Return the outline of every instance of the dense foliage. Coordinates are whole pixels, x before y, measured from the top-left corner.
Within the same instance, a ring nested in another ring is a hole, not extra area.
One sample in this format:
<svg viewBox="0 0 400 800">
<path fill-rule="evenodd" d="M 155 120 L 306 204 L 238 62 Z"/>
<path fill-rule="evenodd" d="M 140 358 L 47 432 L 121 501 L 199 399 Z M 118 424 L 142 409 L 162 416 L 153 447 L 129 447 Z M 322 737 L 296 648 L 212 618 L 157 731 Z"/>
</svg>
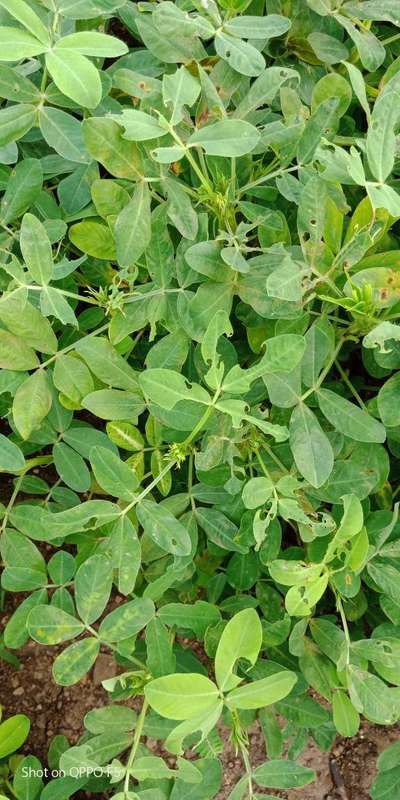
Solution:
<svg viewBox="0 0 400 800">
<path fill-rule="evenodd" d="M 117 800 L 208 800 L 218 795 L 221 781 L 222 724 L 243 756 L 243 776 L 229 798 L 256 798 L 260 788 L 283 789 L 308 784 L 315 774 L 296 762 L 310 737 L 328 751 L 337 732 L 350 737 L 358 731 L 360 716 L 385 726 L 400 718 L 400 530 L 396 500 L 400 453 L 400 276 L 398 167 L 400 116 L 400 14 L 399 0 L 266 0 L 170 0 L 136 3 L 126 0 L 0 0 L 0 287 L 0 406 L 3 424 L 0 445 L 4 492 L 1 520 L 2 592 L 23 594 L 4 631 L 0 655 L 12 663 L 29 637 L 43 645 L 56 645 L 53 680 L 64 687 L 76 683 L 93 667 L 100 650 L 114 653 L 118 676 L 103 683 L 111 702 L 85 715 L 85 734 L 75 746 L 59 735 L 50 744 L 49 765 L 65 772 L 43 788 L 42 779 L 25 773 L 40 762 L 13 755 L 28 737 L 29 720 L 20 714 L 0 724 L 0 784 L 4 798 L 62 800 L 82 790 Z M 382 756 L 371 797 L 379 800 L 399 786 L 398 746 Z M 257 718 L 268 760 L 255 766 L 248 742 L 248 730 Z M 146 747 L 148 736 L 176 757 L 175 767 Z"/>
</svg>

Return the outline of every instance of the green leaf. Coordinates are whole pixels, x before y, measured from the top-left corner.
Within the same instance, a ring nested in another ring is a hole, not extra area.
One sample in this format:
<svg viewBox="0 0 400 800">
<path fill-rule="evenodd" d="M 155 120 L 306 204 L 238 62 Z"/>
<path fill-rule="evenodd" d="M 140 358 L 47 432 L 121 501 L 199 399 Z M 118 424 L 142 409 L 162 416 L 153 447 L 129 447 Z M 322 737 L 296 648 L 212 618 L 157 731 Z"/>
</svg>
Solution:
<svg viewBox="0 0 400 800">
<path fill-rule="evenodd" d="M 368 162 L 372 173 L 378 182 L 384 183 L 392 171 L 394 163 L 396 142 L 395 133 L 400 119 L 398 103 L 399 92 L 386 88 L 376 102 L 372 113 L 366 140 Z"/>
<path fill-rule="evenodd" d="M 71 645 L 57 656 L 53 664 L 52 672 L 54 680 L 58 685 L 65 686 L 69 686 L 78 682 L 91 668 L 96 660 L 100 650 L 100 644 L 98 640 L 92 637 L 88 637 Z"/>
<path fill-rule="evenodd" d="M 55 363 L 53 374 L 53 379 L 55 387 L 64 395 L 75 403 L 79 404 L 81 399 L 87 394 L 93 390 L 94 386 L 92 377 L 86 365 L 79 359 L 67 354 L 60 354 Z"/>
<path fill-rule="evenodd" d="M 244 553 L 248 552 L 248 548 L 241 543 L 238 528 L 229 518 L 216 508 L 196 508 L 196 517 L 200 525 L 207 535 L 210 541 L 227 550 L 235 552 Z"/>
<path fill-rule="evenodd" d="M 26 291 L 22 288 L 9 294 L 4 294 L 0 302 L 0 318 L 2 323 L 14 334 L 23 340 L 28 341 L 31 347 L 43 353 L 54 354 L 57 350 L 57 339 L 48 321 L 44 319 L 39 310 L 26 300 Z M 18 352 L 17 344 L 14 351 Z"/>
<path fill-rule="evenodd" d="M 130 109 L 124 109 L 122 113 L 111 117 L 116 123 L 124 129 L 123 138 L 134 142 L 150 140 L 165 136 L 168 131 L 158 123 L 157 118 L 147 113 L 141 111 Z"/>
<path fill-rule="evenodd" d="M 394 720 L 398 718 L 398 709 L 393 697 L 392 690 L 379 678 L 372 674 L 352 666 L 348 667 L 348 684 L 350 699 L 357 711 L 361 712 L 368 720 L 380 724 L 386 725 L 393 724 Z"/>
<path fill-rule="evenodd" d="M 316 775 L 314 771 L 301 765 L 289 760 L 275 760 L 273 759 L 256 768 L 254 772 L 254 779 L 258 785 L 263 787 L 281 789 L 302 787 L 310 783 L 315 779 Z"/>
<path fill-rule="evenodd" d="M 238 685 L 242 679 L 232 672 L 239 657 L 245 659 L 254 666 L 261 648 L 262 640 L 262 628 L 257 612 L 250 608 L 239 612 L 229 621 L 225 627 L 219 642 L 215 658 L 215 671 L 217 683 L 222 691 L 228 691 Z"/>
<path fill-rule="evenodd" d="M 28 158 L 17 164 L 8 181 L 6 190 L 2 198 L 0 208 L 0 216 L 3 223 L 8 224 L 24 214 L 26 210 L 30 207 L 35 200 L 42 187 L 43 177 L 42 165 L 38 159 Z"/>
<path fill-rule="evenodd" d="M 163 606 L 159 611 L 159 617 L 166 625 L 186 629 L 193 631 L 198 638 L 203 640 L 205 636 L 207 628 L 215 625 L 219 623 L 221 619 L 219 610 L 213 605 L 204 601 L 198 600 L 194 605 L 190 605 L 182 603 L 169 603 Z"/>
<path fill-rule="evenodd" d="M 40 127 L 43 137 L 49 146 L 53 148 L 57 153 L 67 160 L 85 164 L 90 163 L 90 157 L 87 152 L 83 138 L 83 134 L 82 123 L 73 116 L 59 109 L 49 107 L 45 107 L 40 111 L 39 120 Z"/>
<path fill-rule="evenodd" d="M 115 223 L 114 231 L 116 246 L 116 254 L 118 262 L 121 267 L 127 267 L 133 265 L 140 257 L 150 242 L 151 236 L 150 193 L 147 183 L 141 182 L 136 188 L 131 200 L 119 214 Z"/>
<path fill-rule="evenodd" d="M 145 446 L 143 437 L 138 428 L 127 422 L 109 422 L 106 427 L 108 436 L 114 444 L 125 450 L 134 452 L 142 450 Z"/>
<path fill-rule="evenodd" d="M 276 298 L 294 302 L 300 300 L 302 296 L 301 270 L 297 264 L 287 257 L 279 268 L 273 271 L 268 277 L 266 285 L 268 295 Z"/>
<path fill-rule="evenodd" d="M 33 607 L 40 604 L 45 604 L 47 599 L 47 593 L 45 589 L 40 589 L 27 596 L 18 606 L 8 621 L 4 629 L 4 642 L 7 648 L 16 649 L 23 646 L 28 641 L 29 635 L 26 625 L 28 615 Z"/>
<path fill-rule="evenodd" d="M 61 38 L 56 42 L 55 49 L 57 51 L 65 49 L 75 51 L 84 55 L 108 58 L 120 56 L 128 52 L 128 48 L 125 43 L 113 36 L 95 31 L 88 30 L 69 34 Z"/>
<path fill-rule="evenodd" d="M 135 471 L 129 465 L 123 461 L 116 455 L 104 447 L 98 446 L 91 449 L 90 454 L 90 461 L 96 481 L 106 493 L 120 498 L 129 502 L 135 497 L 134 493 L 139 484 Z"/>
<path fill-rule="evenodd" d="M 398 402 L 400 395 L 400 372 L 395 372 L 381 387 L 377 396 L 378 411 L 382 421 L 386 428 L 396 427 L 400 422 L 400 410 Z"/>
<path fill-rule="evenodd" d="M 347 695 L 344 691 L 336 691 L 333 696 L 333 720 L 336 728 L 340 735 L 347 737 L 351 737 L 355 736 L 359 728 L 360 721 L 358 712 L 355 709 Z"/>
<path fill-rule="evenodd" d="M 291 78 L 295 79 L 299 79 L 299 74 L 293 69 L 285 67 L 271 66 L 264 70 L 261 75 L 254 80 L 246 94 L 240 101 L 234 113 L 235 117 L 243 118 L 253 110 L 263 105 L 270 105 L 284 83 Z"/>
<path fill-rule="evenodd" d="M 375 36 L 372 32 L 365 27 L 357 28 L 351 20 L 341 14 L 337 14 L 336 19 L 344 28 L 353 41 L 359 53 L 361 61 L 365 69 L 372 72 L 379 68 L 385 59 L 385 49 L 382 43 Z"/>
<path fill-rule="evenodd" d="M 82 620 L 87 624 L 91 624 L 97 620 L 103 612 L 108 602 L 111 591 L 113 574 L 110 560 L 102 555 L 93 555 L 80 566 L 75 577 L 75 600 L 78 613 Z"/>
<path fill-rule="evenodd" d="M 209 404 L 210 398 L 208 394 L 202 387 L 197 384 L 191 384 L 186 380 L 184 376 L 174 371 L 161 368 L 148 369 L 140 375 L 139 382 L 141 388 L 145 395 L 153 402 L 168 410 L 173 409 L 177 403 L 183 400 L 188 400 L 207 405 Z"/>
<path fill-rule="evenodd" d="M 349 54 L 345 45 L 335 37 L 332 36 L 325 33 L 315 31 L 309 34 L 307 38 L 318 58 L 323 62 L 329 65 L 335 64 L 346 60 Z"/>
<path fill-rule="evenodd" d="M 294 334 L 282 334 L 270 339 L 267 339 L 264 344 L 264 353 L 262 357 L 256 364 L 245 370 L 236 365 L 229 371 L 224 380 L 223 387 L 224 391 L 236 394 L 244 393 L 248 391 L 253 381 L 261 377 L 294 369 L 301 360 L 305 349 L 305 341 L 304 337 Z"/>
<path fill-rule="evenodd" d="M 265 61 L 263 56 L 257 49 L 247 42 L 242 41 L 234 35 L 218 31 L 215 36 L 214 42 L 216 51 L 219 56 L 226 61 L 229 66 L 241 74 L 251 77 L 260 75 L 265 67 Z"/>
<path fill-rule="evenodd" d="M 172 651 L 172 643 L 167 629 L 160 619 L 155 618 L 147 624 L 146 633 L 147 664 L 152 675 L 156 678 L 164 676 L 175 672 L 176 663 L 176 659 Z"/>
<path fill-rule="evenodd" d="M 400 784 L 400 771 L 396 765 L 394 768 L 380 772 L 370 788 L 370 797 L 374 800 L 388 800 L 388 798 L 395 796 L 399 792 Z"/>
<path fill-rule="evenodd" d="M 30 728 L 30 721 L 28 717 L 23 714 L 19 714 L 8 718 L 0 724 L 0 758 L 3 758 L 17 751 L 27 738 Z"/>
<path fill-rule="evenodd" d="M 136 180 L 140 174 L 141 162 L 139 153 L 135 144 L 124 139 L 121 127 L 110 118 L 93 117 L 83 121 L 83 134 L 86 147 L 90 155 L 106 168 L 109 173 L 115 177 Z"/>
<path fill-rule="evenodd" d="M 259 142 L 260 134 L 254 126 L 247 122 L 240 120 L 227 119 L 199 129 L 191 135 L 187 143 L 189 147 L 198 146 L 202 146 L 208 155 L 213 155 L 229 157 L 241 156 L 251 152 Z"/>
<path fill-rule="evenodd" d="M 124 4 L 124 0 L 59 0 L 59 9 L 62 15 L 71 19 L 89 19 L 98 17 L 99 15 L 103 13 L 107 14 L 119 8 Z"/>
<path fill-rule="evenodd" d="M 0 26 L 0 35 L 2 46 L 0 57 L 0 61 L 10 62 L 14 62 L 24 58 L 30 58 L 40 54 L 46 50 L 46 46 L 34 36 L 20 28 Z"/>
<path fill-rule="evenodd" d="M 133 592 L 141 564 L 141 546 L 135 529 L 132 523 L 127 516 L 123 516 L 114 524 L 110 537 L 110 543 L 113 567 L 118 570 L 118 578 L 117 583 L 118 591 L 122 594 L 127 595 Z"/>
<path fill-rule="evenodd" d="M 368 573 L 382 591 L 396 603 L 400 601 L 400 588 L 398 583 L 399 575 L 399 571 L 394 566 L 389 563 L 385 563 L 381 561 L 376 560 L 372 563 L 368 564 Z"/>
<path fill-rule="evenodd" d="M 265 504 L 270 498 L 273 492 L 273 483 L 269 478 L 263 477 L 258 477 L 252 478 L 246 483 L 242 493 L 243 504 L 249 509 L 253 509 Z"/>
<path fill-rule="evenodd" d="M 288 31 L 291 25 L 291 21 L 286 17 L 276 14 L 269 14 L 265 17 L 255 16 L 237 16 L 224 24 L 224 30 L 231 34 L 240 38 L 261 39 L 267 39 L 276 37 L 282 35 Z"/>
<path fill-rule="evenodd" d="M 51 579 L 54 583 L 64 584 L 74 576 L 76 568 L 75 559 L 70 553 L 60 550 L 53 555 L 48 563 L 48 568 Z"/>
<path fill-rule="evenodd" d="M 96 208 L 97 213 L 106 220 L 110 216 L 115 214 L 122 210 L 125 205 L 129 202 L 130 196 L 126 190 L 115 181 L 107 179 L 96 179 L 92 184 L 90 188 L 91 196 Z"/>
<path fill-rule="evenodd" d="M 394 188 L 386 185 L 374 184 L 367 182 L 365 183 L 369 198 L 374 209 L 386 209 L 391 215 L 396 217 L 400 215 L 400 197 Z"/>
<path fill-rule="evenodd" d="M 69 303 L 61 292 L 57 288 L 49 286 L 45 286 L 42 291 L 40 297 L 40 307 L 42 314 L 46 317 L 53 316 L 64 324 L 78 327 L 78 321 Z"/>
<path fill-rule="evenodd" d="M 326 389 L 318 389 L 318 400 L 321 411 L 335 429 L 352 439 L 363 442 L 384 442 L 387 434 L 382 425 L 365 411 L 334 392 Z"/>
<path fill-rule="evenodd" d="M 84 492 L 90 490 L 91 480 L 89 471 L 81 456 L 73 449 L 63 442 L 57 442 L 53 448 L 53 452 L 54 464 L 58 474 L 63 481 L 72 489 L 79 492 Z"/>
<path fill-rule="evenodd" d="M 227 705 L 234 708 L 249 709 L 258 709 L 275 703 L 288 695 L 297 681 L 297 676 L 294 672 L 286 671 L 282 671 L 270 676 L 247 684 L 230 691 L 226 699 Z"/>
<path fill-rule="evenodd" d="M 313 158 L 320 143 L 322 138 L 329 138 L 333 129 L 334 132 L 338 117 L 338 110 L 340 102 L 339 98 L 335 97 L 330 97 L 319 104 L 307 123 L 300 139 L 297 150 L 297 155 L 298 161 L 302 164 L 308 164 Z"/>
<path fill-rule="evenodd" d="M 6 568 L 3 572 L 2 577 L 2 585 L 6 590 L 15 591 L 28 591 L 42 587 L 47 584 L 46 565 L 43 557 L 38 549 L 29 539 L 19 532 L 10 529 L 5 531 L 2 536 L 1 547 L 1 552 L 3 561 Z"/>
<path fill-rule="evenodd" d="M 39 361 L 33 349 L 29 347 L 25 344 L 24 340 L 4 330 L 0 330 L 0 367 L 3 369 L 12 369 L 16 371 L 25 371 L 39 366 Z"/>
<path fill-rule="evenodd" d="M 69 232 L 69 237 L 72 243 L 79 249 L 85 253 L 96 258 L 107 260 L 116 260 L 115 242 L 114 237 L 109 227 L 95 220 L 85 220 L 70 227 Z"/>
<path fill-rule="evenodd" d="M 13 442 L 2 434 L 0 434 L 0 471 L 17 472 L 23 469 L 25 462 L 24 455 L 18 446 Z"/>
<path fill-rule="evenodd" d="M 370 109 L 367 97 L 366 89 L 362 73 L 356 66 L 346 61 L 345 64 L 353 90 L 359 102 L 366 114 L 369 123 L 370 120 Z"/>
<path fill-rule="evenodd" d="M 175 125 L 181 121 L 183 116 L 183 106 L 192 107 L 200 93 L 200 85 L 197 79 L 183 66 L 171 74 L 165 74 L 163 78 L 162 89 L 164 103 L 171 111 L 170 124 Z"/>
<path fill-rule="evenodd" d="M 390 22 L 396 25 L 399 25 L 398 10 L 395 0 L 377 0 L 377 2 L 369 0 L 359 0 L 359 2 L 348 2 L 346 5 L 346 9 L 353 15 L 359 18 L 374 20 L 382 20 Z"/>
<path fill-rule="evenodd" d="M 136 713 L 130 708 L 126 706 L 116 705 L 108 705 L 92 709 L 85 714 L 84 723 L 86 730 L 93 734 L 100 734 L 108 730 L 123 731 L 130 731 L 134 729 L 137 718 Z"/>
<path fill-rule="evenodd" d="M 142 399 L 139 395 L 132 392 L 115 389 L 106 389 L 91 392 L 82 399 L 82 406 L 101 419 L 112 420 L 129 420 L 137 417 L 137 415 L 143 411 L 144 405 Z"/>
<path fill-rule="evenodd" d="M 20 761 L 15 772 L 13 782 L 13 789 L 18 800 L 35 800 L 39 795 L 43 787 L 43 783 L 41 777 L 42 766 L 40 761 L 34 756 L 27 756 Z"/>
<path fill-rule="evenodd" d="M 35 124 L 37 116 L 37 111 L 36 107 L 28 103 L 21 103 L 17 105 L 4 108 L 0 110 L 0 146 L 4 146 L 12 142 L 15 142 L 23 137 Z M 1 90 L 1 82 L 0 84 L 0 92 Z"/>
<path fill-rule="evenodd" d="M 189 195 L 185 191 L 180 183 L 177 181 L 167 178 L 165 184 L 167 191 L 168 202 L 167 213 L 169 218 L 181 234 L 186 239 L 196 239 L 198 231 L 198 217 L 191 203 Z"/>
<path fill-rule="evenodd" d="M 52 405 L 52 396 L 47 376 L 44 370 L 37 370 L 20 385 L 15 393 L 12 410 L 14 423 L 18 431 L 23 439 L 28 439 L 33 431 L 37 429 L 50 410 Z"/>
<path fill-rule="evenodd" d="M 313 486 L 317 488 L 325 483 L 332 471 L 334 460 L 333 452 L 329 440 L 323 431 L 315 415 L 304 403 L 298 405 L 292 414 L 289 427 L 290 437 L 290 444 L 297 468 L 303 477 Z"/>
<path fill-rule="evenodd" d="M 187 530 L 166 508 L 148 500 L 142 500 L 137 507 L 137 516 L 139 521 L 145 530 L 157 545 L 167 552 L 177 556 L 188 556 L 192 548 L 190 536 Z"/>
<path fill-rule="evenodd" d="M 118 642 L 136 635 L 141 630 L 153 619 L 155 612 L 154 604 L 149 598 L 138 598 L 122 605 L 106 616 L 102 621 L 98 632 L 101 639 L 107 642 Z"/>
<path fill-rule="evenodd" d="M 40 644 L 53 645 L 74 638 L 83 632 L 84 626 L 79 620 L 62 610 L 53 606 L 38 605 L 32 609 L 28 617 L 27 624 L 28 630 L 31 637 Z"/>
<path fill-rule="evenodd" d="M 334 330 L 328 320 L 320 318 L 310 327 L 305 335 L 306 346 L 303 358 L 301 364 L 303 382 L 309 387 L 314 386 L 322 369 L 326 363 L 329 356 L 333 355 L 334 349 Z"/>
<path fill-rule="evenodd" d="M 76 347 L 77 352 L 82 356 L 95 376 L 100 379 L 104 383 L 121 389 L 134 390 L 138 389 L 138 379 L 137 375 L 124 358 L 113 348 L 108 339 L 97 337 L 96 338 L 89 337 L 81 339 L 77 344 Z"/>
<path fill-rule="evenodd" d="M 28 213 L 24 215 L 21 226 L 20 239 L 20 245 L 23 256 L 28 269 L 34 281 L 41 285 L 45 285 L 51 281 L 53 274 L 53 261 L 51 245 L 44 227 L 40 221 L 33 215 Z"/>
<path fill-rule="evenodd" d="M 102 90 L 99 74 L 95 66 L 84 56 L 72 49 L 55 48 L 50 52 L 46 53 L 46 66 L 57 87 L 61 92 L 79 105 L 89 109 L 95 108 L 101 100 Z"/>
<path fill-rule="evenodd" d="M 0 92 L 1 96 L 16 103 L 23 104 L 29 104 L 39 102 L 40 98 L 40 91 L 33 82 L 23 75 L 22 75 L 13 68 L 1 64 L 0 69 Z"/>
<path fill-rule="evenodd" d="M 50 46 L 50 37 L 47 29 L 38 16 L 25 0 L 0 0 L 0 5 L 15 19 L 19 22 L 35 37 L 46 46 Z M 12 60 L 18 60 L 16 58 Z"/>
<path fill-rule="evenodd" d="M 193 674 L 174 674 L 155 679 L 146 685 L 145 692 L 146 699 L 152 708 L 160 715 L 169 719 L 182 720 L 191 719 L 205 710 L 214 708 L 218 704 L 219 694 L 217 686 L 206 676 L 195 673 Z"/>
</svg>

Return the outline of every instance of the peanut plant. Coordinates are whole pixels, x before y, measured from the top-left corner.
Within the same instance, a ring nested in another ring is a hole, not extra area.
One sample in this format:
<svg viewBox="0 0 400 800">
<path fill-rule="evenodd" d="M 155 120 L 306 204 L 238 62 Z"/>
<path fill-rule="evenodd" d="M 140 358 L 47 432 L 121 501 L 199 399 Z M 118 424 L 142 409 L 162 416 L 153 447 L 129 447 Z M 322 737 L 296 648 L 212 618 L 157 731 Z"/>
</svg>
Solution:
<svg viewBox="0 0 400 800">
<path fill-rule="evenodd" d="M 30 720 L 20 714 L 0 725 L 0 785 L 4 800 L 66 800 L 81 792 L 115 800 L 209 800 L 220 797 L 224 728 L 243 762 L 243 772 L 228 800 L 257 800 L 260 791 L 298 788 L 316 777 L 300 760 L 310 738 L 328 752 L 336 736 L 354 737 L 362 718 L 386 727 L 400 719 L 400 526 L 398 515 L 400 464 L 400 139 L 400 10 L 398 0 L 217 0 L 0 0 L 0 414 L 0 468 L 4 481 L 0 519 L 3 602 L 17 592 L 19 601 L 2 633 L 0 656 L 13 663 L 27 640 L 55 648 L 53 680 L 62 687 L 76 684 L 92 669 L 101 651 L 114 655 L 117 675 L 103 682 L 108 700 L 84 716 L 84 734 L 75 743 L 58 734 L 49 744 L 49 764 L 59 775 L 46 782 L 32 774 L 36 756 L 13 756 L 27 738 Z M 380 759 L 372 799 L 396 798 L 400 783 L 399 749 L 395 744 Z M 253 763 L 248 729 L 253 728 L 265 742 L 265 763 Z"/>
</svg>

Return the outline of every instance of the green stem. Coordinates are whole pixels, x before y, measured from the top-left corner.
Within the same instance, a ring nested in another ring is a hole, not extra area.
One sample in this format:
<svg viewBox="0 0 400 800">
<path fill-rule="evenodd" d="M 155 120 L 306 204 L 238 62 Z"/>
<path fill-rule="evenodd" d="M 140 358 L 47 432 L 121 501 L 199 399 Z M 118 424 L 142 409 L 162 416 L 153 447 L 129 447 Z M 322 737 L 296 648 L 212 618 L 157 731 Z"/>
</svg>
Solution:
<svg viewBox="0 0 400 800">
<path fill-rule="evenodd" d="M 20 476 L 17 480 L 12 494 L 6 509 L 5 512 L 0 529 L 0 534 L 4 532 L 7 524 L 9 515 L 14 505 L 20 490 L 21 484 L 25 473 Z"/>
<path fill-rule="evenodd" d="M 40 89 L 41 94 L 44 94 L 46 88 L 48 76 L 48 71 L 46 66 L 44 66 L 41 84 Z"/>
<path fill-rule="evenodd" d="M 249 183 L 240 189 L 240 195 L 245 194 L 249 190 L 282 174 L 289 173 L 295 171 L 299 169 L 300 165 L 296 164 L 296 165 L 286 168 L 281 168 L 273 172 L 267 173 L 259 178 L 255 181 Z"/>
<path fill-rule="evenodd" d="M 258 449 L 254 451 L 257 459 L 265 476 L 272 482 L 274 482 L 273 481 L 267 468 L 262 459 Z"/>
<path fill-rule="evenodd" d="M 303 401 L 321 386 L 336 360 L 339 353 L 343 345 L 345 340 L 344 335 L 340 339 L 331 359 L 325 368 L 321 373 L 316 383 L 301 396 L 301 401 Z"/>
<path fill-rule="evenodd" d="M 76 293 L 61 289 L 57 287 L 51 287 L 64 296 L 69 297 L 75 299 L 79 301 L 98 306 L 99 304 L 96 299 L 85 296 L 80 295 Z M 26 289 L 34 291 L 41 291 L 46 287 L 41 286 L 21 284 L 22 287 L 23 285 Z"/>
<path fill-rule="evenodd" d="M 346 617 L 344 611 L 341 599 L 338 594 L 336 597 L 336 601 L 337 609 L 341 617 L 342 624 L 346 642 L 347 648 L 346 659 L 346 663 L 349 664 L 350 662 L 350 652 L 351 640 Z"/>
<path fill-rule="evenodd" d="M 354 397 L 357 401 L 360 406 L 364 410 L 366 410 L 365 404 L 350 380 L 346 373 L 343 369 L 339 361 L 336 358 L 335 362 L 335 366 L 339 373 L 343 381 L 347 386 Z"/>
<path fill-rule="evenodd" d="M 271 447 L 265 444 L 263 444 L 262 449 L 266 451 L 269 456 L 275 463 L 285 474 L 289 474 L 289 471 L 282 462 L 276 455 L 273 451 Z"/>
<path fill-rule="evenodd" d="M 196 161 L 192 155 L 189 148 L 185 144 L 179 136 L 174 129 L 172 125 L 169 125 L 169 131 L 172 136 L 178 145 L 180 147 L 185 151 L 185 155 L 193 169 L 199 179 L 201 184 L 208 194 L 212 195 L 213 191 L 212 187 L 208 180 L 198 165 Z"/>
<path fill-rule="evenodd" d="M 178 464 L 178 460 L 175 459 L 167 463 L 167 464 L 164 468 L 142 492 L 127 506 L 121 511 L 121 516 L 125 516 L 128 512 L 146 497 L 158 484 L 172 468 Z M 205 412 L 191 433 L 182 443 L 182 448 L 183 448 L 192 442 L 195 437 L 201 430 L 204 426 L 212 412 L 219 396 L 221 389 L 220 391 L 220 386 L 216 391 L 211 404 L 207 407 Z"/>
<path fill-rule="evenodd" d="M 190 435 L 184 440 L 183 445 L 187 445 L 191 443 L 197 435 L 203 428 L 214 409 L 214 405 L 219 395 L 219 391 L 213 400 L 212 404 L 210 404 L 196 426 L 195 427 Z"/>
<path fill-rule="evenodd" d="M 14 797 L 16 797 L 16 795 L 12 786 L 9 780 L 6 777 L 5 782 L 5 784 L 8 790 L 12 795 Z"/>
<path fill-rule="evenodd" d="M 188 474 L 188 493 L 190 497 L 191 506 L 193 513 L 196 510 L 195 501 L 192 495 L 193 475 L 193 468 L 194 456 L 192 452 L 189 457 Z"/>
<path fill-rule="evenodd" d="M 168 462 L 164 468 L 142 492 L 130 503 L 120 512 L 120 516 L 125 516 L 128 512 L 145 498 L 158 484 L 173 467 L 177 464 L 176 458 L 175 460 Z"/>
<path fill-rule="evenodd" d="M 184 289 L 180 287 L 178 288 L 157 289 L 146 293 L 133 295 L 128 295 L 125 301 L 125 304 L 129 304 L 151 298 L 151 297 L 163 295 L 167 293 L 179 293 L 184 291 Z"/>
<path fill-rule="evenodd" d="M 52 356 L 46 361 L 41 364 L 39 368 L 42 369 L 46 367 L 54 361 L 61 355 L 75 349 L 77 343 L 74 342 L 56 353 Z M 107 330 L 109 326 L 109 321 L 107 323 L 83 337 L 80 341 L 81 342 L 89 338 L 99 335 Z"/>
<path fill-rule="evenodd" d="M 380 41 L 384 45 L 390 44 L 391 43 L 400 39 L 400 32 Z"/>
<path fill-rule="evenodd" d="M 208 194 L 212 194 L 213 191 L 211 185 L 204 175 L 193 156 L 188 148 L 185 148 L 185 155 L 190 164 L 195 172 L 201 183 L 206 190 Z"/>
<path fill-rule="evenodd" d="M 18 239 L 18 237 L 15 232 L 4 223 L 2 222 L 0 222 L 0 226 L 13 238 Z"/>
<path fill-rule="evenodd" d="M 130 771 L 132 767 L 140 741 L 148 707 L 147 699 L 144 699 L 141 711 L 137 723 L 133 742 L 126 766 L 126 773 L 124 783 L 124 794 L 126 798 L 128 798 L 130 777 Z"/>
<path fill-rule="evenodd" d="M 253 790 L 252 775 L 252 771 L 249 759 L 247 750 L 245 748 L 241 748 L 241 753 L 246 772 L 248 781 L 248 800 L 253 800 L 254 795 Z"/>
<path fill-rule="evenodd" d="M 59 487 L 58 486 L 61 482 L 61 478 L 57 479 L 44 499 L 43 504 L 46 507 L 51 499 L 52 494 L 55 488 Z"/>
<path fill-rule="evenodd" d="M 273 489 L 272 489 L 275 501 L 278 502 L 278 494 L 276 490 L 274 482 L 260 454 L 258 449 L 254 451 L 256 455 L 258 461 L 264 474 L 273 485 Z"/>
<path fill-rule="evenodd" d="M 91 625 L 86 625 L 85 627 L 88 632 L 94 637 L 99 640 L 100 644 L 105 646 L 114 652 L 118 652 L 118 647 L 109 642 L 104 640 L 99 636 L 99 632 L 94 629 Z M 135 657 L 131 655 L 126 655 L 123 657 L 137 666 L 142 670 L 146 670 L 146 664 Z M 73 585 L 73 582 L 70 583 Z"/>
</svg>

